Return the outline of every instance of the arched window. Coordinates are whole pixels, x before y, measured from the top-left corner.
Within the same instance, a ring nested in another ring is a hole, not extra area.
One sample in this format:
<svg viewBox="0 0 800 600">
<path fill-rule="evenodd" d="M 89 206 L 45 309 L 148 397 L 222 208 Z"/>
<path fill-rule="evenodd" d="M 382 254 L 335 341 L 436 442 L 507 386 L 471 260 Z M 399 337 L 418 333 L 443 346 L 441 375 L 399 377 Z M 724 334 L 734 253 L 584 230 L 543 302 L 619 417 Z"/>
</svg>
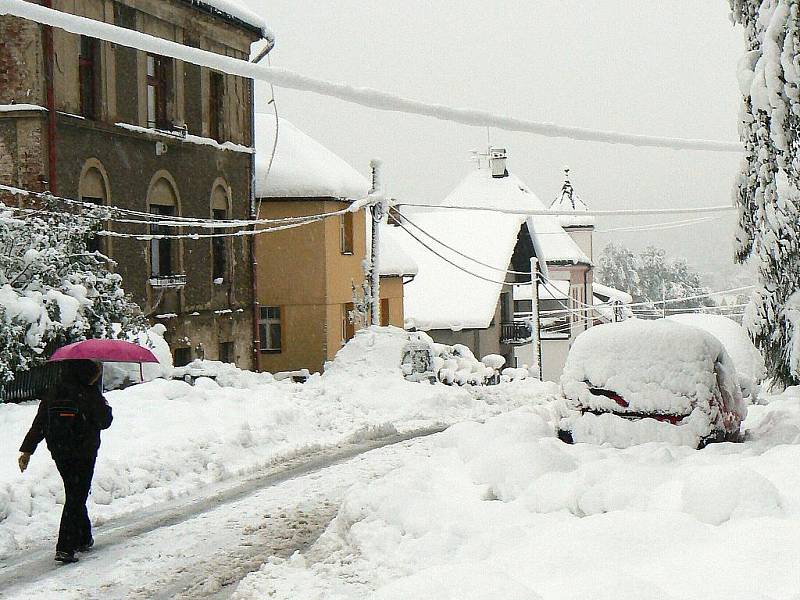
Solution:
<svg viewBox="0 0 800 600">
<path fill-rule="evenodd" d="M 212 281 L 219 285 L 231 279 L 229 271 L 230 265 L 230 240 L 226 237 L 216 237 L 211 239 L 212 275 Z M 230 220 L 230 190 L 223 181 L 217 181 L 214 186 L 211 198 L 211 217 L 216 221 Z M 226 229 L 215 229 L 214 233 L 226 233 Z"/>
<path fill-rule="evenodd" d="M 89 159 L 86 163 L 81 173 L 79 184 L 79 199 L 83 202 L 94 204 L 101 206 L 109 204 L 109 187 L 107 175 L 103 166 L 97 159 Z M 87 248 L 90 252 L 103 251 L 103 245 L 99 236 L 93 236 L 87 240 Z"/>
<path fill-rule="evenodd" d="M 162 216 L 175 216 L 179 214 L 179 199 L 175 183 L 169 174 L 162 172 L 154 177 L 148 193 L 148 207 L 151 214 Z M 180 274 L 180 264 L 179 245 L 177 241 L 167 238 L 153 238 L 150 243 L 150 269 L 152 278 L 161 278 L 174 276 Z M 152 225 L 150 233 L 155 236 L 175 234 L 177 229 Z"/>
</svg>

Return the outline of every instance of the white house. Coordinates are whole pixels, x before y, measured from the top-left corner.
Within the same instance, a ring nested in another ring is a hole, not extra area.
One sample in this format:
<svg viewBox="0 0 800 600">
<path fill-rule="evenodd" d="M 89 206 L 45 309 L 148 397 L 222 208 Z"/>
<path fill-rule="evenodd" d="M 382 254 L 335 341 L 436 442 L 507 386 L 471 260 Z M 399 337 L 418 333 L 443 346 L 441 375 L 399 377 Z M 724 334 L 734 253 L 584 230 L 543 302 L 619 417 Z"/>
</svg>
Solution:
<svg viewBox="0 0 800 600">
<path fill-rule="evenodd" d="M 568 308 L 583 305 L 591 299 L 592 267 L 590 258 L 560 224 L 557 217 L 525 214 L 525 209 L 534 212 L 547 209 L 526 184 L 507 170 L 505 150 L 491 149 L 488 160 L 482 161 L 441 203 L 442 209 L 403 209 L 403 247 L 419 266 L 418 275 L 405 288 L 406 328 L 428 331 L 438 341 L 449 344 L 465 344 L 479 357 L 489 354 L 502 354 L 510 366 L 522 366 L 521 356 L 514 349 L 529 343 L 530 331 L 520 318 L 525 305 L 514 305 L 515 299 L 524 304 L 524 289 L 531 284 L 530 259 L 537 256 L 543 263 L 542 295 L 553 289 L 566 290 Z M 577 319 L 567 322 L 566 342 L 586 326 L 586 320 Z M 549 341 L 543 340 L 543 365 L 548 363 Z"/>
</svg>

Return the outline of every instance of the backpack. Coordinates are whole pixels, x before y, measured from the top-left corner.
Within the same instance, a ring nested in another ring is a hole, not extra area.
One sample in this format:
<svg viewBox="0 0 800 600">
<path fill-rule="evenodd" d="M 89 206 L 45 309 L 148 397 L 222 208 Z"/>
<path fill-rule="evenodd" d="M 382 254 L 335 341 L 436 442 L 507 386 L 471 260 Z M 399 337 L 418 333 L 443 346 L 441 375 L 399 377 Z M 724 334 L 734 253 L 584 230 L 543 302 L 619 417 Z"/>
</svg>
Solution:
<svg viewBox="0 0 800 600">
<path fill-rule="evenodd" d="M 52 449 L 62 450 L 73 449 L 81 443 L 85 437 L 87 428 L 86 417 L 72 400 L 59 400 L 47 408 L 47 420 L 45 426 L 45 435 L 48 445 Z"/>
</svg>

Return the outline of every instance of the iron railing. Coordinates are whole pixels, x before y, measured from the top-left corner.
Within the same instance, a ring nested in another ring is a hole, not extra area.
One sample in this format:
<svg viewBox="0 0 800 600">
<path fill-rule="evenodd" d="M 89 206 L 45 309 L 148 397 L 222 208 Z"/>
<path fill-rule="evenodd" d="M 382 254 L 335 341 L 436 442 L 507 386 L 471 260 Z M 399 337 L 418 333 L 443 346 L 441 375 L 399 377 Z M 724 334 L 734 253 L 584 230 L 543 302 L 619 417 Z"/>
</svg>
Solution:
<svg viewBox="0 0 800 600">
<path fill-rule="evenodd" d="M 62 377 L 61 363 L 48 363 L 35 367 L 29 371 L 17 373 L 12 381 L 0 384 L 0 403 L 16 403 L 38 399 Z"/>
<path fill-rule="evenodd" d="M 529 324 L 522 322 L 513 322 L 509 323 L 501 323 L 501 343 L 506 344 L 523 344 L 529 342 L 532 338 L 532 332 Z"/>
</svg>

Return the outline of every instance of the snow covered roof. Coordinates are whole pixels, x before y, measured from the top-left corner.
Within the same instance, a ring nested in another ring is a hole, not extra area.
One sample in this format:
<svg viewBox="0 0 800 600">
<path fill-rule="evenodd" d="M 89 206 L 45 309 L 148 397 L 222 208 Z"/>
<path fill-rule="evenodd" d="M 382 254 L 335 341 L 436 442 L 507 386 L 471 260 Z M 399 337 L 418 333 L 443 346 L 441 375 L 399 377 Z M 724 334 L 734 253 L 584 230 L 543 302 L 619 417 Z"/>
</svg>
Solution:
<svg viewBox="0 0 800 600">
<path fill-rule="evenodd" d="M 417 263 L 403 248 L 403 241 L 401 237 L 402 230 L 396 227 L 388 226 L 384 226 L 381 231 L 381 235 L 379 267 L 380 276 L 410 276 L 417 275 L 419 270 Z"/>
<path fill-rule="evenodd" d="M 633 299 L 631 295 L 626 292 L 595 282 L 592 285 L 594 296 L 600 296 L 602 301 L 611 300 L 615 300 L 624 304 L 629 304 L 633 303 Z"/>
<path fill-rule="evenodd" d="M 267 177 L 268 167 L 274 144 L 276 127 L 274 115 L 257 114 L 255 126 L 256 146 L 256 197 L 261 198 L 314 198 L 327 197 L 357 200 L 366 196 L 370 189 L 370 182 L 342 159 L 324 146 L 301 131 L 286 119 L 280 118 L 278 122 L 278 143 L 272 166 Z"/>
<path fill-rule="evenodd" d="M 272 35 L 264 19 L 254 12 L 244 7 L 239 0 L 183 0 L 186 2 L 210 13 L 227 19 L 260 31 L 263 37 L 268 38 Z"/>
<path fill-rule="evenodd" d="M 562 227 L 587 227 L 596 225 L 594 217 L 580 214 L 588 211 L 588 207 L 575 191 L 571 183 L 569 176 L 570 168 L 565 168 L 565 179 L 559 194 L 550 205 L 550 209 L 554 211 L 572 211 L 575 215 L 558 215 L 558 221 Z"/>
<path fill-rule="evenodd" d="M 508 267 L 522 226 L 526 225 L 539 257 L 551 264 L 591 264 L 589 260 L 553 217 L 464 210 L 410 210 L 403 212 L 420 228 L 456 251 L 451 250 L 411 228 L 415 234 L 447 259 L 440 258 L 403 232 L 401 238 L 404 250 L 419 264 L 419 274 L 405 289 L 406 326 L 423 330 L 487 328 L 492 321 Z M 498 208 L 544 210 L 543 204 L 531 190 L 513 174 L 502 178 L 492 178 L 490 170 L 483 168 L 471 172 L 444 201 L 444 205 Z M 461 254 L 480 260 L 484 266 L 466 258 Z"/>
</svg>

